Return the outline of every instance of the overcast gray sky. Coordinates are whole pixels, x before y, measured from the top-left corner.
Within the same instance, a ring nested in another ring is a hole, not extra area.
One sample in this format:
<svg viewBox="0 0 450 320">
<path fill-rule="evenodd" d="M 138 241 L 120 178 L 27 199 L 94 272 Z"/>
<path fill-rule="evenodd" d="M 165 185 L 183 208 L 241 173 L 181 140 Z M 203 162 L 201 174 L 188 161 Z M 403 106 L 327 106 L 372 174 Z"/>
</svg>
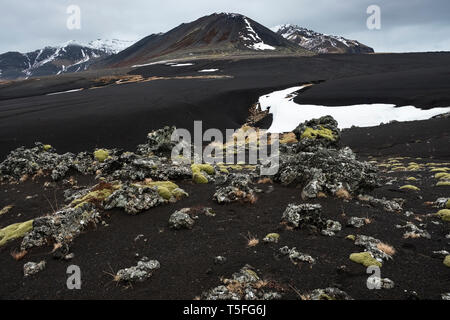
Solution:
<svg viewBox="0 0 450 320">
<path fill-rule="evenodd" d="M 233 12 L 243 14 L 268 27 L 286 23 L 297 24 L 324 33 L 338 35 L 357 40 L 372 47 L 378 52 L 445 51 L 450 51 L 450 0 L 347 0 L 343 1 L 329 0 L 132 0 L 41 0 L 37 1 L 23 0 L 0 0 L 0 52 L 13 51 L 27 52 L 48 45 L 56 45 L 70 40 L 87 41 L 99 38 L 110 39 L 138 40 L 152 33 L 165 32 L 184 22 L 189 22 L 202 16 L 217 12 Z M 368 5 L 378 5 L 381 9 L 381 30 L 369 30 L 366 25 L 366 21 L 369 16 L 366 12 Z M 81 10 L 81 30 L 69 30 L 65 25 L 69 16 L 66 12 L 68 5 L 78 5 Z"/>
</svg>

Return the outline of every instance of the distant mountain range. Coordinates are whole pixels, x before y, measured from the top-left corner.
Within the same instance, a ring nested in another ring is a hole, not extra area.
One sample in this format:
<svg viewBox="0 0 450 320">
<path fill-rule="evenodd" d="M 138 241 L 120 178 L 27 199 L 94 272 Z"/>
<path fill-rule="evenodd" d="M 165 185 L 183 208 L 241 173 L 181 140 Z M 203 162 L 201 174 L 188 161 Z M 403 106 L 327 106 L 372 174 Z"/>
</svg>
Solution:
<svg viewBox="0 0 450 320">
<path fill-rule="evenodd" d="M 321 54 L 332 53 L 374 53 L 373 49 L 355 40 L 350 40 L 339 36 L 327 35 L 294 25 L 287 24 L 272 28 L 272 30 L 286 39 L 297 44 L 301 47 L 310 51 Z"/>
<path fill-rule="evenodd" d="M 135 42 L 130 41 L 115 40 L 104 40 L 98 39 L 85 44 L 79 43 L 72 40 L 58 46 L 46 47 L 42 49 L 26 53 L 14 52 L 8 52 L 0 55 L 0 79 L 16 79 L 50 75 L 57 75 L 63 73 L 85 71 L 94 62 L 106 57 L 118 53 Z"/>
<path fill-rule="evenodd" d="M 140 65 L 163 59 L 183 58 L 203 55 L 216 56 L 250 54 L 273 54 L 294 53 L 307 55 L 315 53 L 373 53 L 373 49 L 353 40 L 349 40 L 342 37 L 326 35 L 293 25 L 283 25 L 270 29 L 247 17 L 240 14 L 228 13 L 216 13 L 198 19 L 189 23 L 184 23 L 166 33 L 152 34 L 135 43 L 131 41 L 97 39 L 86 44 L 70 41 L 60 46 L 48 47 L 28 53 L 8 52 L 0 55 L 0 80 L 20 79 L 48 75 L 57 75 L 63 73 L 84 71 L 90 68 L 110 68 Z"/>
</svg>

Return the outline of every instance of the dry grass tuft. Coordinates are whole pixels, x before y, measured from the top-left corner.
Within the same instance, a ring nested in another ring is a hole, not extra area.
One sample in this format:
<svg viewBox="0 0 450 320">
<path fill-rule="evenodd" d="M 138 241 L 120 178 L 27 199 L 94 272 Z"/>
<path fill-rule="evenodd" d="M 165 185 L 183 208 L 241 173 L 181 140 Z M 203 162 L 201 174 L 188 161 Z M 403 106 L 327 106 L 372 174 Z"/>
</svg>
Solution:
<svg viewBox="0 0 450 320">
<path fill-rule="evenodd" d="M 259 239 L 255 236 L 254 236 L 249 232 L 247 236 L 244 236 L 244 237 L 247 241 L 247 247 L 254 247 L 258 245 L 259 243 Z"/>
<path fill-rule="evenodd" d="M 337 190 L 335 194 L 336 196 L 337 197 L 341 199 L 349 200 L 351 199 L 351 195 L 350 194 L 346 189 L 342 188 L 341 188 Z"/>
<path fill-rule="evenodd" d="M 267 178 L 263 178 L 257 181 L 259 182 L 256 183 L 261 184 L 273 184 L 273 183 L 272 179 L 265 177 Z"/>
<path fill-rule="evenodd" d="M 21 250 L 23 251 L 15 251 L 11 253 L 11 255 L 16 261 L 20 261 L 21 260 L 25 257 L 28 252 L 25 250 Z"/>
<path fill-rule="evenodd" d="M 380 242 L 382 243 L 377 244 L 377 248 L 387 254 L 391 256 L 395 255 L 396 251 L 395 248 L 385 243 L 384 243 Z"/>
</svg>

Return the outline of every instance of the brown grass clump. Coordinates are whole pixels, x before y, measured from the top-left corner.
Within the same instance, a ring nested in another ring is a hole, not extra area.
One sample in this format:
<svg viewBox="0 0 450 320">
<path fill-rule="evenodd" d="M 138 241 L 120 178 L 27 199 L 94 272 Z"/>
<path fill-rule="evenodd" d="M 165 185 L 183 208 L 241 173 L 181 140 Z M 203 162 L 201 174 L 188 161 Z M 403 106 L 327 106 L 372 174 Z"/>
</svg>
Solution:
<svg viewBox="0 0 450 320">
<path fill-rule="evenodd" d="M 395 248 L 385 243 L 381 243 L 383 242 L 377 244 L 377 248 L 387 254 L 391 256 L 395 255 L 396 251 Z"/>
<path fill-rule="evenodd" d="M 20 261 L 21 260 L 25 257 L 28 252 L 25 250 L 21 250 L 23 251 L 13 251 L 11 254 L 11 255 L 16 261 Z"/>
<path fill-rule="evenodd" d="M 337 190 L 335 194 L 336 196 L 337 197 L 341 199 L 349 200 L 351 199 L 351 195 L 350 194 L 346 189 L 342 188 L 341 188 Z"/>
<path fill-rule="evenodd" d="M 265 178 L 261 178 L 263 179 L 258 180 L 257 184 L 273 184 L 273 183 L 272 179 L 271 179 L 267 177 Z"/>
<path fill-rule="evenodd" d="M 297 143 L 298 141 L 295 134 L 292 132 L 284 134 L 283 134 L 279 141 L 280 144 L 288 144 Z"/>
<path fill-rule="evenodd" d="M 254 247 L 259 244 L 259 239 L 254 236 L 250 234 L 250 231 L 247 236 L 244 236 L 247 241 L 247 247 Z"/>
</svg>

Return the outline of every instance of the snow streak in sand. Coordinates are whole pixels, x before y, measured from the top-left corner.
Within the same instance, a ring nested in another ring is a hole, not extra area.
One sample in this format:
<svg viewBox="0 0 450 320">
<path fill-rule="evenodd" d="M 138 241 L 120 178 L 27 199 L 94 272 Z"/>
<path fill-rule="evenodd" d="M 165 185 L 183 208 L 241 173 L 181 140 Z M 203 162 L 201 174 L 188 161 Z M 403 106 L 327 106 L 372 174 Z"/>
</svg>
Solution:
<svg viewBox="0 0 450 320">
<path fill-rule="evenodd" d="M 353 126 L 364 127 L 375 126 L 392 121 L 404 121 L 425 120 L 437 115 L 450 112 L 450 107 L 440 108 L 435 108 L 428 110 L 424 110 L 411 106 L 395 107 L 395 104 L 366 104 L 334 107 L 317 105 L 308 105 L 298 104 L 293 101 L 296 96 L 296 92 L 308 86 L 300 86 L 278 91 L 276 91 L 267 95 L 260 97 L 259 102 L 262 111 L 268 110 L 273 116 L 273 122 L 268 132 L 279 133 L 288 132 L 293 130 L 301 123 L 314 118 L 319 118 L 323 116 L 330 115 L 337 120 L 340 128 L 349 128 Z"/>
</svg>

